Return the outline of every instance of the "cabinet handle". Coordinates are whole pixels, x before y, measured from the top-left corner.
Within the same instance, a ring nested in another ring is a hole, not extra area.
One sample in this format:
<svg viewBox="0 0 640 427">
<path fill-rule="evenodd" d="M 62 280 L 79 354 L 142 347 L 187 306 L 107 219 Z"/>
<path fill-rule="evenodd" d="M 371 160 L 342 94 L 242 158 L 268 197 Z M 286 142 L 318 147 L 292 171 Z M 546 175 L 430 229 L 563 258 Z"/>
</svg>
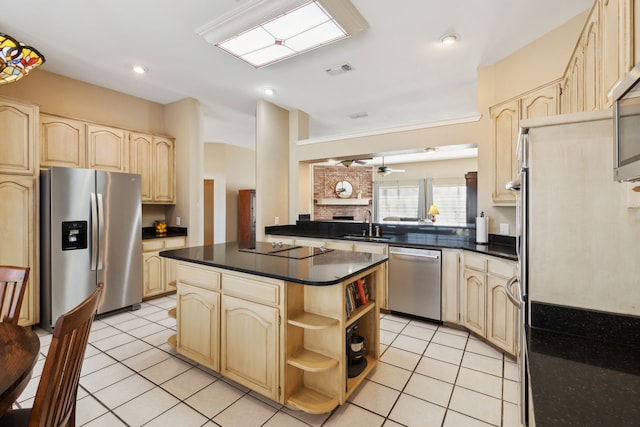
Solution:
<svg viewBox="0 0 640 427">
<path fill-rule="evenodd" d="M 517 308 L 521 308 L 522 304 L 522 300 L 521 302 L 518 298 L 516 298 L 511 289 L 512 288 L 514 284 L 519 283 L 517 276 L 514 276 L 506 283 L 505 288 L 507 296 L 509 299 Z"/>
</svg>

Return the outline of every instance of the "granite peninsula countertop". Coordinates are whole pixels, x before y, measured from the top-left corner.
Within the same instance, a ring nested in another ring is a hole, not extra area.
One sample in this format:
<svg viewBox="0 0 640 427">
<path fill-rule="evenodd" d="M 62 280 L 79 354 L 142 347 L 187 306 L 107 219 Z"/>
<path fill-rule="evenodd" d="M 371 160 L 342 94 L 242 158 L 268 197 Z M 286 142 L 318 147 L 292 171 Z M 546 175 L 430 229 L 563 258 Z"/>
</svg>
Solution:
<svg viewBox="0 0 640 427">
<path fill-rule="evenodd" d="M 146 240 L 160 238 L 167 238 L 174 237 L 187 236 L 187 227 L 167 226 L 167 233 L 159 234 L 155 232 L 155 227 L 142 227 L 142 240 Z"/>
<path fill-rule="evenodd" d="M 536 426 L 574 426 L 578 427 L 601 426 L 640 426 L 640 348 L 611 343 L 541 329 L 531 328 L 529 332 L 529 367 L 531 378 L 531 386 Z"/>
<path fill-rule="evenodd" d="M 193 247 L 160 252 L 160 256 L 177 260 L 215 267 L 266 277 L 310 285 L 320 286 L 336 284 L 388 260 L 386 255 L 336 250 L 326 250 L 322 251 L 318 248 L 301 247 L 294 245 L 289 249 L 287 244 L 280 248 L 276 247 L 272 254 L 256 253 L 249 242 L 230 242 L 213 245 Z M 273 248 L 272 243 L 260 242 L 255 242 L 254 249 L 257 245 L 258 251 Z"/>
</svg>

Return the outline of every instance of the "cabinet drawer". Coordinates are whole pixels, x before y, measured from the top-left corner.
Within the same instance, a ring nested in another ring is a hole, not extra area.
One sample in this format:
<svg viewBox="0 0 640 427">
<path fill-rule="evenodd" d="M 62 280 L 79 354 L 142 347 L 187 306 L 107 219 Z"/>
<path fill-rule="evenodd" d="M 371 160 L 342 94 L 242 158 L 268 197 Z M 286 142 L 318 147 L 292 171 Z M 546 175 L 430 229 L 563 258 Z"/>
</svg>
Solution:
<svg viewBox="0 0 640 427">
<path fill-rule="evenodd" d="M 233 295 L 241 298 L 259 303 L 273 305 L 279 305 L 280 299 L 280 292 L 281 286 L 278 284 L 254 280 L 246 277 L 224 274 L 222 286 L 225 294 Z"/>
<path fill-rule="evenodd" d="M 149 239 L 151 240 L 146 240 L 142 241 L 142 251 L 145 252 L 149 252 L 158 251 L 162 250 L 164 246 L 162 245 L 164 244 L 163 239 Z"/>
<path fill-rule="evenodd" d="M 168 250 L 172 249 L 176 249 L 185 247 L 185 238 L 183 237 L 175 237 L 171 238 L 168 238 L 164 239 L 164 248 Z"/>
<path fill-rule="evenodd" d="M 512 262 L 495 259 L 490 258 L 488 261 L 488 269 L 489 273 L 507 278 L 510 278 L 514 276 L 516 271 L 516 265 Z"/>
<path fill-rule="evenodd" d="M 464 257 L 464 263 L 465 267 L 472 268 L 481 271 L 487 271 L 487 258 L 483 256 L 474 254 L 469 252 L 465 252 Z"/>
<path fill-rule="evenodd" d="M 195 267 L 189 264 L 179 263 L 177 267 L 177 275 L 178 281 L 184 283 L 206 289 L 215 290 L 220 290 L 220 273 L 209 269 L 205 267 Z"/>
</svg>

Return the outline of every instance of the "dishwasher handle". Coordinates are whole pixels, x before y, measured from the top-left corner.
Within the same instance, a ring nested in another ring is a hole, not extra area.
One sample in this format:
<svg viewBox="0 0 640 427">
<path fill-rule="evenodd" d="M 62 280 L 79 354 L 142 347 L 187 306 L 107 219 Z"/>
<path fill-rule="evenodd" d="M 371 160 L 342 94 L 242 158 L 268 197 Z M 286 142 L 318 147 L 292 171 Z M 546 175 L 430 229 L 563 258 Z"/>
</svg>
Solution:
<svg viewBox="0 0 640 427">
<path fill-rule="evenodd" d="M 440 258 L 440 255 L 436 255 L 417 253 L 410 253 L 398 251 L 394 251 L 393 249 L 390 249 L 389 252 L 391 255 L 395 255 L 402 256 L 419 258 L 436 259 L 436 260 Z"/>
</svg>

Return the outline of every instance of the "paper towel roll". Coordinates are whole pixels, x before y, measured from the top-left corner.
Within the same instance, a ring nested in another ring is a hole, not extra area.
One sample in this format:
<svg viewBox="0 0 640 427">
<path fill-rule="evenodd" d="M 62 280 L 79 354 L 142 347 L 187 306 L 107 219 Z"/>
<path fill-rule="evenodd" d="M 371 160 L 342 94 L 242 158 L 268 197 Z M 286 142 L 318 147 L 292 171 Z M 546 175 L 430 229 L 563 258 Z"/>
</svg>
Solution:
<svg viewBox="0 0 640 427">
<path fill-rule="evenodd" d="M 476 244 L 488 244 L 488 217 L 476 217 Z"/>
</svg>

